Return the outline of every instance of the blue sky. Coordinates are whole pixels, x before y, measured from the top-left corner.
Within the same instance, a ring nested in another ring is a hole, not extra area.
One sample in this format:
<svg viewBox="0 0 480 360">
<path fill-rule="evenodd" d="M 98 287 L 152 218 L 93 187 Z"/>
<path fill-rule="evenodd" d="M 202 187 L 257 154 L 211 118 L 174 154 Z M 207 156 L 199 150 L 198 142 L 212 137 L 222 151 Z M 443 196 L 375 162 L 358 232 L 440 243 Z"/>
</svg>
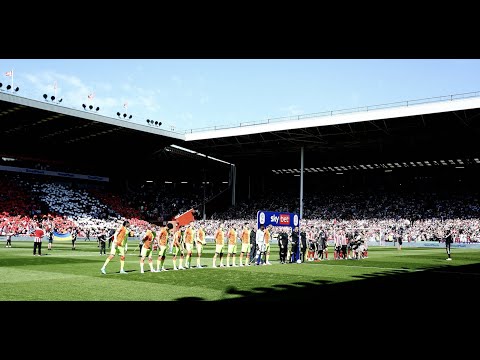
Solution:
<svg viewBox="0 0 480 360">
<path fill-rule="evenodd" d="M 19 87 L 18 95 L 44 102 L 43 94 L 53 95 L 55 81 L 57 99 L 63 98 L 61 105 L 82 110 L 82 103 L 99 106 L 99 114 L 116 118 L 118 111 L 132 115 L 132 121 L 143 123 L 148 119 L 162 121 L 164 128 L 174 127 L 176 131 L 265 120 L 272 118 L 343 109 L 470 92 L 480 91 L 480 59 L 403 59 L 399 60 L 391 59 L 220 59 L 78 59 L 0 59 L 2 89 L 12 81 L 4 73 L 14 69 L 14 87 Z M 92 101 L 87 98 L 92 93 L 96 95 Z"/>
</svg>

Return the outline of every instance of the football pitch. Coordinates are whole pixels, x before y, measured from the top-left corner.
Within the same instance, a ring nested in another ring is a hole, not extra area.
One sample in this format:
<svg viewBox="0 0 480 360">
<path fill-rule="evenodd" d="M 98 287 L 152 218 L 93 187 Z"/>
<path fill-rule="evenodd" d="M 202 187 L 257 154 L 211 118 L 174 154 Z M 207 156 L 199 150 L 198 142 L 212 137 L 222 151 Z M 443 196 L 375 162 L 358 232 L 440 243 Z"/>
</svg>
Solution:
<svg viewBox="0 0 480 360">
<path fill-rule="evenodd" d="M 419 248 L 369 247 L 368 258 L 360 260 L 333 260 L 333 251 L 329 247 L 328 261 L 282 264 L 278 260 L 278 246 L 273 244 L 270 258 L 271 266 L 261 266 L 212 268 L 214 245 L 208 242 L 201 261 L 204 268 L 173 271 L 172 255 L 168 253 L 165 264 L 168 272 L 151 273 L 146 260 L 144 274 L 140 273 L 137 241 L 130 241 L 125 264 L 126 274 L 119 274 L 120 264 L 118 255 L 107 265 L 107 274 L 103 275 L 100 270 L 107 255 L 100 255 L 96 241 L 78 240 L 76 250 L 72 250 L 70 241 L 57 241 L 53 243 L 53 249 L 48 252 L 46 240 L 42 246 L 42 256 L 33 256 L 33 241 L 17 241 L 13 238 L 13 248 L 6 248 L 4 238 L 0 243 L 0 301 L 218 301 L 226 302 L 331 301 L 361 302 L 365 299 L 383 305 L 405 303 L 421 304 L 438 301 L 439 297 L 444 301 L 473 301 L 476 297 L 476 285 L 480 280 L 480 249 L 452 248 L 452 261 L 446 261 L 445 248 Z M 196 255 L 190 263 L 196 266 Z M 153 263 L 156 269 L 157 251 Z M 239 253 L 235 263 L 239 265 Z"/>
</svg>

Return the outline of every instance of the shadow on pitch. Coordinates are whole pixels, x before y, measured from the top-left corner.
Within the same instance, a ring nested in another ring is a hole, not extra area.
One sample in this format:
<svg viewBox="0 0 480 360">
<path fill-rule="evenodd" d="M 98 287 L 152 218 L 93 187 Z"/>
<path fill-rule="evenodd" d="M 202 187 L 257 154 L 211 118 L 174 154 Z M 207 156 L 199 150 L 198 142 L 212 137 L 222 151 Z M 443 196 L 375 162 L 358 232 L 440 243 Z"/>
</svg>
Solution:
<svg viewBox="0 0 480 360">
<path fill-rule="evenodd" d="M 216 302 L 236 304 L 237 303 L 251 303 L 268 302 L 272 303 L 285 302 L 311 302 L 353 307 L 358 304 L 368 301 L 386 308 L 390 307 L 394 308 L 404 303 L 421 306 L 434 305 L 440 301 L 444 304 L 457 304 L 461 301 L 476 298 L 476 285 L 480 278 L 480 263 L 462 266 L 445 266 L 417 271 L 411 271 L 395 270 L 358 276 L 355 280 L 338 283 L 322 280 L 309 281 L 275 285 L 271 287 L 259 287 L 249 291 L 240 290 L 233 286 L 226 288 L 225 294 L 237 296 L 233 298 L 223 299 Z M 197 297 L 176 299 L 180 301 L 200 301 L 205 300 Z"/>
</svg>

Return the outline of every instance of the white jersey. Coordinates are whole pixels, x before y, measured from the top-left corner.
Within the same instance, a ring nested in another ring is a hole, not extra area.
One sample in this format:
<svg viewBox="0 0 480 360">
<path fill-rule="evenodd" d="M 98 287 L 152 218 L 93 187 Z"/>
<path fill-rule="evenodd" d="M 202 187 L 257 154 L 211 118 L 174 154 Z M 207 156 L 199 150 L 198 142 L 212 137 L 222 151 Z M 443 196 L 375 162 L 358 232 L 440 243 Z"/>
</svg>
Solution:
<svg viewBox="0 0 480 360">
<path fill-rule="evenodd" d="M 258 229 L 256 233 L 256 245 L 260 247 L 260 246 L 264 244 L 264 231 L 260 229 Z"/>
</svg>

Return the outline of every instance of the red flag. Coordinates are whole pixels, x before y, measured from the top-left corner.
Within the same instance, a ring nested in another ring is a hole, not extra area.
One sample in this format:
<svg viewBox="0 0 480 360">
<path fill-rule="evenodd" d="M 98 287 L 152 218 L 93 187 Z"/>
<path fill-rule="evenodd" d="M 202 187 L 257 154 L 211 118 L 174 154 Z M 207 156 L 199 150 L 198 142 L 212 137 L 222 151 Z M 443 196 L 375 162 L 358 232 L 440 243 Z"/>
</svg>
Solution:
<svg viewBox="0 0 480 360">
<path fill-rule="evenodd" d="M 194 210 L 192 209 L 191 209 L 175 217 L 174 220 L 177 221 L 179 227 L 190 223 L 194 221 L 194 217 L 193 214 Z"/>
<path fill-rule="evenodd" d="M 96 94 L 92 93 L 88 95 L 88 99 L 92 99 L 96 96 L 94 95 Z"/>
<path fill-rule="evenodd" d="M 5 76 L 9 76 L 9 77 L 13 76 L 13 70 L 9 71 L 8 70 L 5 74 Z"/>
</svg>

